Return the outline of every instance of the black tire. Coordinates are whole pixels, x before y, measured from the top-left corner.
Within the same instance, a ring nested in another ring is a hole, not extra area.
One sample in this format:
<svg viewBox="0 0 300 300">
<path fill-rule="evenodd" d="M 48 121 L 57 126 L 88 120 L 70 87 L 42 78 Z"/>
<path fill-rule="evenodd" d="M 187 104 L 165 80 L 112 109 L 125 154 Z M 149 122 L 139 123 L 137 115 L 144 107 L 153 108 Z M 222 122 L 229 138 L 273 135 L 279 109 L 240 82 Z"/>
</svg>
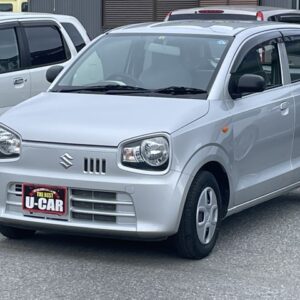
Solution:
<svg viewBox="0 0 300 300">
<path fill-rule="evenodd" d="M 202 171 L 196 175 L 188 193 L 180 225 L 179 230 L 175 237 L 175 244 L 179 255 L 184 258 L 195 259 L 201 259 L 209 255 L 214 248 L 218 235 L 222 218 L 221 209 L 221 195 L 219 186 L 216 179 L 210 172 Z M 206 244 L 201 242 L 198 236 L 197 231 L 196 218 L 198 201 L 200 196 L 205 189 L 209 187 L 213 189 L 216 195 L 218 208 L 218 215 L 216 229 L 210 242 Z"/>
<path fill-rule="evenodd" d="M 35 231 L 33 230 L 21 229 L 8 226 L 4 225 L 0 225 L 0 233 L 4 236 L 10 239 L 24 239 L 32 237 L 35 233 Z"/>
</svg>

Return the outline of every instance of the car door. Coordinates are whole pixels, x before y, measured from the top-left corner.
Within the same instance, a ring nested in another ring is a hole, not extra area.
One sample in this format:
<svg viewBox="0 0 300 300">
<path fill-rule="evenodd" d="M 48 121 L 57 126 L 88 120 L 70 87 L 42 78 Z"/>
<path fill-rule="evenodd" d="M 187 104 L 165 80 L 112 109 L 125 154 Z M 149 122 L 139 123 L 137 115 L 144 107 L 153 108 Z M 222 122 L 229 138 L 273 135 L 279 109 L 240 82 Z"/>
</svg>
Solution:
<svg viewBox="0 0 300 300">
<path fill-rule="evenodd" d="M 0 102 L 0 113 L 4 111 L 8 108 L 17 104 L 24 100 L 28 99 L 30 96 L 30 83 L 29 72 L 26 68 L 23 61 L 23 50 L 18 43 L 17 23 L 13 23 L 9 24 L 4 24 L 0 25 L 0 89 L 1 93 Z"/>
<path fill-rule="evenodd" d="M 245 44 L 238 56 L 232 70 L 231 82 L 237 81 L 243 74 L 254 74 L 262 76 L 266 82 L 266 88 L 263 92 L 252 94 L 244 94 L 233 102 L 234 115 L 233 120 L 233 141 L 235 185 L 236 193 L 236 205 L 253 200 L 290 185 L 292 181 L 291 153 L 294 130 L 294 100 L 290 88 L 286 83 L 286 74 L 281 64 L 283 60 L 283 45 L 280 33 L 263 35 L 250 40 Z"/>
<path fill-rule="evenodd" d="M 46 73 L 50 66 L 56 65 L 60 65 L 64 66 L 71 57 L 71 52 L 57 23 L 53 21 L 33 21 L 27 22 L 23 21 L 22 24 L 23 31 L 26 38 L 29 55 L 28 59 L 30 67 L 31 89 L 31 97 L 47 90 L 50 84 L 46 79 Z M 71 50 L 76 53 L 75 47 Z"/>
<path fill-rule="evenodd" d="M 294 170 L 294 174 L 293 178 L 295 183 L 300 181 L 300 51 L 299 53 L 300 45 L 300 30 L 293 29 L 295 30 L 288 30 L 282 31 L 284 37 L 287 56 L 288 72 L 289 73 L 290 87 L 293 95 L 295 99 L 295 130 L 293 147 L 292 156 L 292 165 Z"/>
</svg>

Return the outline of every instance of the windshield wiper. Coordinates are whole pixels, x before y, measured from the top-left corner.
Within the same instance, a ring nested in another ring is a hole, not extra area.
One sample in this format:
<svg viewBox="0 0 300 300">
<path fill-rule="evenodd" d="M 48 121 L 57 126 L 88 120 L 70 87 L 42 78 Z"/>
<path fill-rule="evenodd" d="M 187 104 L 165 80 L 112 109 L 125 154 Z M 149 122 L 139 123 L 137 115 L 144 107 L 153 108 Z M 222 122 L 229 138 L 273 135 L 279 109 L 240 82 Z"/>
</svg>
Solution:
<svg viewBox="0 0 300 300">
<path fill-rule="evenodd" d="M 64 88 L 52 91 L 54 92 L 69 93 L 79 93 L 92 92 L 90 93 L 97 92 L 104 92 L 102 93 L 111 92 L 148 92 L 148 90 L 138 87 L 131 86 L 111 85 L 106 85 L 102 86 L 86 86 L 75 88 Z"/>
<path fill-rule="evenodd" d="M 72 88 L 64 88 L 56 90 L 53 90 L 53 92 L 70 93 L 101 93 L 117 95 L 118 94 L 147 94 L 151 95 L 155 94 L 176 95 L 190 95 L 205 94 L 208 92 L 201 89 L 185 87 L 172 86 L 170 87 L 158 89 L 147 89 L 139 87 L 130 86 L 124 85 L 126 86 L 116 85 L 104 85 L 102 86 L 87 86 Z"/>
<path fill-rule="evenodd" d="M 172 86 L 170 87 L 154 90 L 152 91 L 155 93 L 165 94 L 176 95 L 186 95 L 190 94 L 191 95 L 201 94 L 205 94 L 208 92 L 206 91 L 201 89 L 185 87 Z"/>
</svg>

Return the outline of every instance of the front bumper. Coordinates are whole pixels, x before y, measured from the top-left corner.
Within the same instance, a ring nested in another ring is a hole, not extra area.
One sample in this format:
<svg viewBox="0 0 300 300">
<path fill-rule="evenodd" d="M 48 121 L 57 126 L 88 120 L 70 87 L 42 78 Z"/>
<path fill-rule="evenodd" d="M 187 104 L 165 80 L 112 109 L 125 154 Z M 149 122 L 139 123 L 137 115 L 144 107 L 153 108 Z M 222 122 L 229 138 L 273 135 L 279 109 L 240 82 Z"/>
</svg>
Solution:
<svg viewBox="0 0 300 300">
<path fill-rule="evenodd" d="M 178 229 L 185 197 L 185 188 L 189 180 L 188 176 L 176 171 L 171 171 L 165 175 L 142 175 L 120 169 L 117 164 L 117 158 L 118 152 L 116 148 L 106 148 L 60 145 L 37 143 L 24 143 L 21 158 L 15 161 L 0 163 L 0 223 L 21 228 L 42 229 L 92 235 L 112 235 L 127 238 L 164 238 L 175 234 Z M 21 183 L 27 183 L 58 186 L 64 186 L 68 188 L 68 213 L 66 218 L 60 220 L 49 216 L 43 216 L 38 218 L 24 215 L 21 204 L 22 200 L 20 188 Z M 72 162 L 73 166 L 67 169 L 60 165 L 60 157 L 67 153 L 73 158 Z"/>
</svg>

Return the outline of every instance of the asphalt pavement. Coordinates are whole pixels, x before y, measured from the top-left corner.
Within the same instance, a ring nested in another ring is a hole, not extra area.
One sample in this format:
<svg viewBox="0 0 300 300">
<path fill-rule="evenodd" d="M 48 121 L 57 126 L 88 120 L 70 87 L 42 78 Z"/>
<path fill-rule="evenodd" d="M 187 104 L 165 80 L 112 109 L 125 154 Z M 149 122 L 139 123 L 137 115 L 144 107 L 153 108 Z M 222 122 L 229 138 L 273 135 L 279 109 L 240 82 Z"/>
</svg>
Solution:
<svg viewBox="0 0 300 300">
<path fill-rule="evenodd" d="M 177 257 L 169 242 L 136 242 L 65 236 L 45 233 L 39 233 L 32 239 L 20 241 L 8 240 L 0 235 L 0 300 L 11 299 L 129 299 L 300 299 L 300 190 L 298 190 L 236 215 L 225 220 L 215 249 L 209 257 L 200 261 L 185 260 Z"/>
</svg>

